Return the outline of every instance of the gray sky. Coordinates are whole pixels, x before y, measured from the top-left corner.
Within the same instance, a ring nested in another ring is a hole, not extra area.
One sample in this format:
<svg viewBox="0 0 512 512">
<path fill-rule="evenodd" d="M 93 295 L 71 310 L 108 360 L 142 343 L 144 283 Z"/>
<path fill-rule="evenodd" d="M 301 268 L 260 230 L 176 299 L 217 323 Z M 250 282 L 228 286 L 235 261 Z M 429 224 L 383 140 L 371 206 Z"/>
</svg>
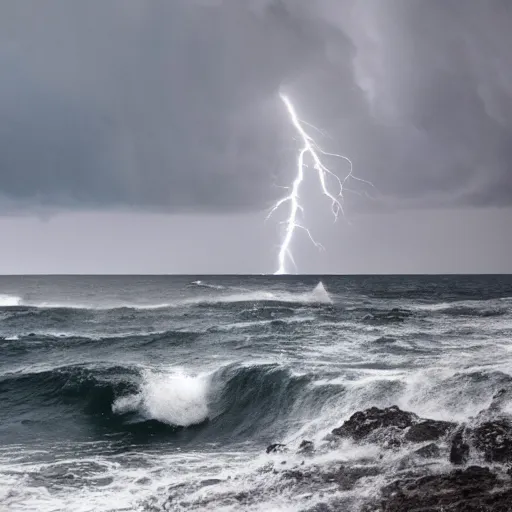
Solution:
<svg viewBox="0 0 512 512">
<path fill-rule="evenodd" d="M 425 272 L 512 272 L 512 100 L 512 4 L 507 0 L 177 0 L 91 0 L 87 2 L 15 0 L 0 3 L 0 232 L 2 239 L 0 273 L 121 272 L 173 273 L 272 272 L 276 265 L 280 217 L 264 223 L 269 208 L 292 180 L 298 144 L 278 94 L 281 90 L 290 95 L 303 118 L 327 131 L 328 136 L 312 131 L 326 150 L 345 153 L 354 161 L 356 175 L 374 182 L 375 189 L 353 185 L 372 197 L 347 194 L 346 210 L 350 223 L 333 223 L 323 197 L 311 193 L 314 181 L 307 183 L 306 224 L 327 250 L 319 253 L 300 232 L 293 246 L 300 272 L 322 273 Z M 343 163 L 329 158 L 332 169 L 342 175 L 348 171 Z"/>
</svg>

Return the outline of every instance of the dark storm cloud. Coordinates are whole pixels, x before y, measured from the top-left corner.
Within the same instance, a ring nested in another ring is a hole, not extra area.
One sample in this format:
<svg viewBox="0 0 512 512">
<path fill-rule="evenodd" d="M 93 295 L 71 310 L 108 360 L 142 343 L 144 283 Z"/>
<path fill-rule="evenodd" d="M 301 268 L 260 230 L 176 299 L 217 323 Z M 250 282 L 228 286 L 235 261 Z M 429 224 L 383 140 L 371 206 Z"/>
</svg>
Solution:
<svg viewBox="0 0 512 512">
<path fill-rule="evenodd" d="M 397 203 L 425 205 L 453 204 L 502 205 L 511 204 L 512 124 L 512 5 L 505 0 L 385 0 L 301 0 L 291 1 L 188 0 L 140 2 L 133 0 L 48 1 L 43 3 L 21 0 L 0 5 L 0 206 L 25 209 L 39 205 L 72 208 L 138 208 L 184 212 L 250 210 L 267 206 L 290 176 L 294 157 L 292 135 L 277 94 L 282 86 L 291 93 L 306 118 L 330 131 L 325 146 L 351 155 L 361 176 L 373 181 L 382 195 Z"/>
</svg>

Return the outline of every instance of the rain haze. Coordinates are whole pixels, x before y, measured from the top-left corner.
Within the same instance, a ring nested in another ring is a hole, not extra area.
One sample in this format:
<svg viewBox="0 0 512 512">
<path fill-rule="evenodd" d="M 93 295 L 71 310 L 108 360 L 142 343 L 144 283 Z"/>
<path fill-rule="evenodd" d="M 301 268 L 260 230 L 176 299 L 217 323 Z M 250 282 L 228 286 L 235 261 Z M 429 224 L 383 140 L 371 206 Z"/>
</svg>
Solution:
<svg viewBox="0 0 512 512">
<path fill-rule="evenodd" d="M 299 273 L 512 273 L 512 146 L 512 4 L 506 0 L 315 0 L 186 0 L 141 2 L 132 0 L 91 0 L 87 2 L 17 0 L 0 4 L 0 231 L 2 239 L 0 273 L 271 273 L 275 270 L 286 207 L 266 222 L 267 213 L 293 181 L 299 143 L 279 96 L 282 91 L 292 99 L 302 118 L 323 130 L 310 132 L 326 151 L 345 154 L 353 160 L 355 174 L 375 186 L 353 182 L 345 194 L 345 217 L 335 221 L 310 172 L 304 201 L 304 222 L 325 249 L 321 252 L 299 231 L 292 246 Z M 345 162 L 329 158 L 329 167 L 342 177 L 348 172 Z"/>
</svg>

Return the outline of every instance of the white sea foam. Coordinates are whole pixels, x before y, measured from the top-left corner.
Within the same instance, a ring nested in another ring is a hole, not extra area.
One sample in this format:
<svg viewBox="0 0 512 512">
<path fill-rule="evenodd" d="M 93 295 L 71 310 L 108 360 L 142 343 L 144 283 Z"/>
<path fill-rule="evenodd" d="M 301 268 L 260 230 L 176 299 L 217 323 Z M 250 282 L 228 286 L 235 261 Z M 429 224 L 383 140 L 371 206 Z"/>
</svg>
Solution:
<svg viewBox="0 0 512 512">
<path fill-rule="evenodd" d="M 147 370 L 143 375 L 142 383 L 138 393 L 118 398 L 114 403 L 112 407 L 113 412 L 119 414 L 131 412 L 136 412 L 148 419 L 153 419 L 170 425 L 181 426 L 185 427 L 203 422 L 208 418 L 208 407 L 207 396 L 209 380 L 208 376 L 204 375 L 191 376 L 183 371 L 174 371 L 170 373 L 159 373 Z"/>
<path fill-rule="evenodd" d="M 26 304 L 27 306 L 45 309 L 58 309 L 62 308 L 69 309 L 80 309 L 91 310 L 106 311 L 120 309 L 151 310 L 165 309 L 178 305 L 171 303 L 145 304 L 123 303 L 99 304 L 85 304 L 62 302 L 31 302 Z"/>
<path fill-rule="evenodd" d="M 275 301 L 279 302 L 321 304 L 331 304 L 332 300 L 323 283 L 319 282 L 313 290 L 309 292 L 292 293 L 288 292 L 264 290 L 244 291 L 227 295 L 220 294 L 211 296 L 200 296 L 173 301 L 150 304 L 143 304 L 132 302 L 115 302 L 99 304 L 91 304 L 68 301 L 23 301 L 19 296 L 0 294 L 0 307 L 24 305 L 30 307 L 46 309 L 58 309 L 62 308 L 106 311 L 120 309 L 149 310 L 156 310 L 186 306 L 203 303 L 208 304 L 245 302 L 270 302 Z M 211 285 L 197 280 L 195 286 L 218 290 L 220 291 L 226 288 L 219 285 Z"/>
<path fill-rule="evenodd" d="M 277 291 L 259 290 L 250 292 L 227 295 L 221 295 L 213 297 L 197 297 L 192 299 L 188 299 L 185 303 L 225 303 L 248 302 L 283 302 L 294 303 L 329 304 L 333 301 L 321 281 L 317 285 L 312 291 L 308 292 L 294 293 Z"/>
<path fill-rule="evenodd" d="M 491 351 L 482 336 L 511 326 L 509 318 L 441 319 L 431 324 L 422 320 L 418 324 L 414 317 L 399 325 L 359 325 L 351 321 L 316 321 L 306 335 L 272 339 L 268 345 L 259 342 L 257 334 L 247 339 L 248 352 L 232 352 L 216 349 L 208 354 L 216 365 L 238 364 L 244 366 L 275 363 L 278 352 L 286 356 L 285 366 L 293 376 L 314 374 L 322 379 L 303 386 L 290 414 L 289 432 L 280 428 L 276 437 L 268 440 L 290 443 L 290 453 L 270 456 L 247 443 L 240 461 L 230 452 L 230 447 L 219 444 L 214 454 L 196 447 L 142 452 L 114 456 L 102 450 L 98 461 L 110 462 L 90 476 L 83 476 L 91 483 L 78 488 L 77 480 L 61 481 L 50 492 L 42 485 L 34 486 L 29 476 L 47 468 L 42 466 L 15 465 L 14 457 L 0 460 L 0 502 L 14 510 L 49 510 L 101 511 L 146 509 L 144 501 L 160 495 L 163 509 L 179 502 L 188 510 L 241 510 L 241 505 L 232 497 L 243 492 L 259 501 L 242 509 L 247 511 L 300 510 L 313 507 L 317 499 L 325 502 L 336 494 L 330 487 L 305 492 L 302 484 L 293 487 L 289 479 L 262 469 L 271 463 L 285 471 L 305 462 L 300 470 L 327 471 L 331 465 L 358 463 L 359 459 L 373 460 L 376 464 L 401 463 L 402 452 L 389 451 L 381 460 L 382 451 L 374 445 L 359 446 L 345 442 L 333 449 L 324 442 L 324 436 L 355 412 L 372 406 L 385 407 L 393 404 L 428 418 L 464 421 L 489 405 L 501 382 L 498 370 L 510 374 L 512 366 L 506 332 L 502 333 L 503 346 L 494 342 Z M 118 398 L 113 407 L 115 413 L 129 412 L 175 425 L 198 424 L 213 413 L 207 409 L 212 390 L 209 376 L 168 371 L 144 373 L 138 393 Z M 214 298 L 200 298 L 199 301 L 268 300 L 285 300 L 302 303 L 331 300 L 324 286 L 320 284 L 309 293 L 285 293 L 271 288 L 233 296 L 234 290 L 211 294 Z M 228 330 L 268 324 L 271 320 L 238 323 L 238 308 L 232 317 L 221 316 L 218 328 Z M 295 450 L 303 439 L 313 440 L 318 451 L 309 457 L 294 455 Z M 378 492 L 386 477 L 383 471 L 382 482 L 373 480 L 358 487 L 354 493 Z M 477 326 L 475 339 L 456 333 L 468 325 Z M 398 337 L 398 342 L 389 345 L 372 342 L 383 335 Z M 97 486 L 93 484 L 97 477 L 112 477 L 112 483 Z M 216 485 L 201 485 L 201 479 L 219 479 Z M 305 321 L 306 317 L 290 317 L 285 322 Z M 142 458 L 144 463 L 128 460 L 131 455 Z M 169 360 L 181 356 L 169 350 Z M 85 459 L 81 457 L 72 463 L 77 466 Z M 174 491 L 177 497 L 171 502 L 167 501 Z M 485 378 L 471 376 L 481 371 Z M 412 340 L 409 347 L 403 339 Z M 175 305 L 187 304 L 185 299 Z"/>
<path fill-rule="evenodd" d="M 205 282 L 201 280 L 197 280 L 192 282 L 191 285 L 199 287 L 214 289 L 221 290 L 221 289 L 225 289 L 225 287 L 220 285 L 215 285 L 208 283 Z"/>
<path fill-rule="evenodd" d="M 268 480 L 268 475 L 255 472 L 261 465 L 268 462 L 268 457 L 246 452 L 222 452 L 214 459 L 207 452 L 183 453 L 178 450 L 170 453 L 165 449 L 162 454 L 155 450 L 149 453 L 134 451 L 117 456 L 95 455 L 78 457 L 73 454 L 50 463 L 42 462 L 28 463 L 24 461 L 16 462 L 11 453 L 3 453 L 0 447 L 0 509 L 21 512 L 37 510 L 43 512 L 69 511 L 86 512 L 142 511 L 148 509 L 145 505 L 147 500 L 159 510 L 169 510 L 169 487 L 185 484 L 195 490 L 182 497 L 191 506 L 186 509 L 196 511 L 205 510 L 202 498 L 218 498 L 210 509 L 216 511 L 229 510 L 234 512 L 241 509 L 234 505 L 223 507 L 223 492 L 252 491 L 257 484 L 263 485 L 263 479 Z M 41 482 L 34 486 L 30 475 L 42 475 L 54 473 L 62 473 L 63 468 L 69 468 L 69 474 L 74 474 L 75 478 L 62 480 L 50 492 Z M 218 478 L 221 483 L 215 486 L 198 487 L 196 483 L 209 478 Z M 86 477 L 80 470 L 80 466 L 95 468 Z M 112 481 L 106 485 L 94 485 L 100 480 Z M 280 508 L 263 507 L 257 510 L 285 510 Z M 77 488 L 77 483 L 81 478 L 88 483 Z M 288 509 L 293 511 L 298 510 L 296 506 Z M 232 501 L 228 494 L 227 504 Z M 97 452 L 99 447 L 91 446 Z M 140 464 L 141 459 L 146 463 Z"/>
<path fill-rule="evenodd" d="M 2 307 L 19 306 L 22 302 L 22 301 L 21 297 L 13 295 L 4 294 L 0 294 L 0 307 Z"/>
<path fill-rule="evenodd" d="M 314 302 L 325 303 L 331 303 L 332 301 L 331 297 L 330 296 L 324 286 L 322 282 L 320 281 L 314 289 L 311 295 L 310 299 L 314 301 Z"/>
<path fill-rule="evenodd" d="M 501 309 L 505 312 L 507 310 L 502 308 L 511 300 L 509 298 L 488 299 L 478 299 L 456 300 L 448 302 L 442 302 L 430 304 L 412 304 L 408 305 L 409 309 L 418 311 L 437 312 L 442 312 L 459 309 L 462 310 L 466 309 L 473 310 L 480 308 L 486 311 L 490 311 L 493 307 Z"/>
<path fill-rule="evenodd" d="M 396 405 L 403 410 L 413 412 L 421 417 L 448 421 L 465 422 L 489 406 L 495 393 L 501 386 L 499 373 L 489 375 L 486 379 L 478 379 L 478 373 L 486 368 L 468 367 L 461 371 L 454 367 L 454 361 L 446 361 L 444 365 L 439 365 L 424 369 L 413 370 L 409 369 L 366 369 L 330 379 L 322 379 L 311 383 L 312 388 L 325 386 L 334 388 L 339 387 L 339 392 L 326 397 L 320 410 L 315 412 L 298 430 L 293 429 L 283 441 L 287 443 L 295 443 L 306 438 L 320 444 L 334 426 L 339 426 L 354 413 L 374 406 L 385 407 Z M 504 409 L 512 412 L 512 403 L 506 403 Z M 305 409 L 301 402 L 298 407 L 299 412 Z"/>
<path fill-rule="evenodd" d="M 29 330 L 4 338 L 8 341 L 14 341 L 28 336 L 33 340 L 37 341 L 41 338 L 58 338 L 64 341 L 77 339 L 80 341 L 88 340 L 93 341 L 122 339 L 130 337 L 134 337 L 141 338 L 165 334 L 169 332 L 168 330 L 127 331 L 115 332 L 97 332 L 85 330 L 83 331 L 69 331 L 41 330 L 35 331 Z"/>
<path fill-rule="evenodd" d="M 284 318 L 264 320 L 251 321 L 243 322 L 238 322 L 222 325 L 216 326 L 215 329 L 219 331 L 230 331 L 240 329 L 244 329 L 261 326 L 269 325 L 278 320 L 281 322 L 288 324 L 296 324 L 311 322 L 315 320 L 315 316 L 306 316 L 304 317 L 300 317 Z"/>
</svg>

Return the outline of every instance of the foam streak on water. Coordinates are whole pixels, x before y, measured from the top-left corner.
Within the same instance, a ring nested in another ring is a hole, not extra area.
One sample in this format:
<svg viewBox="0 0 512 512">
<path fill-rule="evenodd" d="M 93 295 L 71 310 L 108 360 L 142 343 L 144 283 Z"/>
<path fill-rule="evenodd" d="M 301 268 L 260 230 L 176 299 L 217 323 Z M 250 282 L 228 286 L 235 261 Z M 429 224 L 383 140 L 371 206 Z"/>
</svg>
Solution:
<svg viewBox="0 0 512 512">
<path fill-rule="evenodd" d="M 383 453 L 377 445 L 348 442 L 332 444 L 327 435 L 357 410 L 395 405 L 424 417 L 463 422 L 488 407 L 497 391 L 506 390 L 503 411 L 512 411 L 506 397 L 512 395 L 512 278 L 504 276 L 442 277 L 316 277 L 193 276 L 185 277 L 0 277 L 0 440 L 0 510 L 87 511 L 306 511 L 319 504 L 357 512 L 411 457 L 407 447 Z M 371 474 L 352 489 L 340 489 L 327 476 L 343 464 L 349 474 L 352 468 L 366 468 Z M 309 458 L 296 452 L 303 439 L 314 441 L 317 451 Z M 264 449 L 272 442 L 287 443 L 289 453 L 268 455 Z M 315 479 L 291 479 L 285 472 L 300 470 L 320 475 Z M 428 464 L 443 467 L 441 459 Z"/>
</svg>

